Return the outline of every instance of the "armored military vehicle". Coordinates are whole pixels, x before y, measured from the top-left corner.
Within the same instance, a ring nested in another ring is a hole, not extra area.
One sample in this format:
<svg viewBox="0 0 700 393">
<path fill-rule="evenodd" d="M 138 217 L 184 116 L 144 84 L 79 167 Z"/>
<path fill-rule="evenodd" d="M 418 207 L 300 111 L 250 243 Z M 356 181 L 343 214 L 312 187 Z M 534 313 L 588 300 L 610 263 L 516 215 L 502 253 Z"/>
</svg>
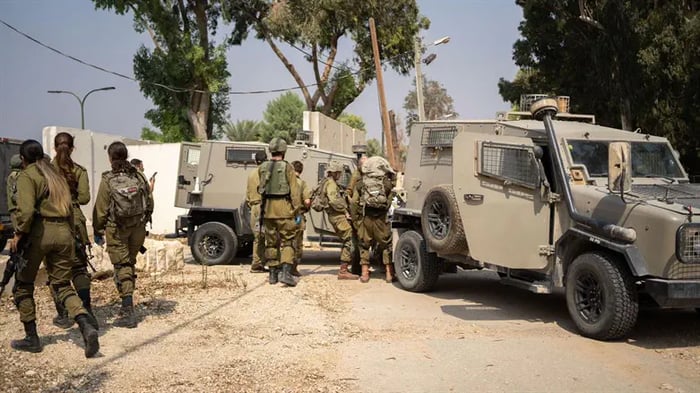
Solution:
<svg viewBox="0 0 700 393">
<path fill-rule="evenodd" d="M 249 209 L 245 202 L 247 180 L 249 173 L 257 168 L 254 159 L 256 152 L 264 151 L 270 156 L 267 144 L 256 142 L 236 142 L 209 141 L 202 143 L 182 143 L 177 184 L 176 206 L 189 209 L 188 214 L 177 218 L 176 230 L 187 235 L 193 256 L 197 262 L 209 265 L 227 263 L 235 256 L 251 255 L 254 227 L 249 221 Z M 299 160 L 305 165 L 302 177 L 312 189 L 325 175 L 325 171 L 331 160 L 337 160 L 344 164 L 345 171 L 340 183 L 346 186 L 355 167 L 354 156 L 335 153 L 319 149 L 299 141 L 289 145 L 285 158 L 288 162 Z M 306 233 L 307 239 L 322 242 L 335 240 L 334 232 L 324 213 L 312 211 L 308 213 Z"/>
<path fill-rule="evenodd" d="M 406 206 L 394 211 L 393 226 L 400 236 L 395 244 L 394 262 L 400 285 L 408 291 L 428 291 L 433 289 L 440 274 L 458 266 L 467 269 L 493 269 L 508 283 L 539 293 L 550 293 L 556 288 L 565 288 L 567 306 L 571 317 L 583 336 L 604 340 L 624 337 L 635 325 L 640 304 L 672 308 L 700 306 L 700 222 L 695 222 L 700 206 L 700 185 L 691 184 L 668 140 L 641 132 L 631 132 L 595 125 L 593 117 L 557 112 L 557 101 L 544 99 L 532 105 L 530 118 L 521 112 L 518 120 L 418 122 L 412 128 L 405 176 Z"/>
<path fill-rule="evenodd" d="M 4 138 L 0 138 L 0 179 L 2 182 L 2 193 L 0 193 L 0 251 L 4 250 L 8 240 L 13 237 L 14 233 L 8 210 L 7 199 L 7 194 L 5 189 L 7 182 L 7 178 L 10 172 L 10 160 L 13 155 L 19 153 L 19 149 L 22 142 L 18 140 Z"/>
</svg>

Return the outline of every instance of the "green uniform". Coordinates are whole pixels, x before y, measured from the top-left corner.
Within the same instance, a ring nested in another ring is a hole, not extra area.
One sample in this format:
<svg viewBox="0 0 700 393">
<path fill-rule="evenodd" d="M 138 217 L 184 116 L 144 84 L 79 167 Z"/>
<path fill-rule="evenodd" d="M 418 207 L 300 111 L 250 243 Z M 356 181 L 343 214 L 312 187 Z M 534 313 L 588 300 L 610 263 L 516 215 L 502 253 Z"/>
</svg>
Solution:
<svg viewBox="0 0 700 393">
<path fill-rule="evenodd" d="M 342 245 L 340 259 L 342 263 L 350 263 L 352 251 L 352 228 L 346 216 L 348 209 L 345 199 L 340 195 L 339 188 L 335 180 L 331 176 L 326 183 L 323 191 L 326 195 L 329 205 L 326 211 L 329 220 L 336 234 L 340 238 Z"/>
<path fill-rule="evenodd" d="M 291 164 L 284 161 L 286 165 L 284 175 L 289 186 L 289 195 L 272 197 L 268 196 L 264 196 L 264 207 L 265 251 L 265 259 L 269 267 L 277 267 L 281 264 L 286 264 L 293 265 L 295 255 L 294 242 L 298 227 L 294 220 L 296 215 L 299 213 L 302 205 L 300 188 L 296 180 L 296 175 Z M 269 165 L 269 161 L 260 165 Z"/>
<path fill-rule="evenodd" d="M 8 176 L 6 184 L 7 203 L 8 207 L 8 212 L 10 215 L 13 228 L 16 228 L 17 226 L 14 213 L 16 209 L 16 190 L 17 192 L 16 186 L 17 178 L 20 172 L 20 169 L 13 169 Z"/>
<path fill-rule="evenodd" d="M 109 184 L 109 177 L 113 171 L 108 171 L 103 173 L 93 212 L 93 228 L 96 233 L 104 231 L 106 240 L 107 249 L 111 262 L 114 266 L 114 279 L 121 298 L 131 297 L 135 287 L 135 267 L 137 254 L 143 245 L 146 235 L 145 225 L 150 219 L 150 215 L 153 211 L 154 204 L 152 195 L 146 179 L 140 172 L 134 172 L 132 176 L 137 176 L 147 195 L 146 208 L 146 216 L 143 221 L 131 226 L 120 225 L 116 222 L 111 211 L 111 188 Z"/>
<path fill-rule="evenodd" d="M 258 168 L 252 170 L 247 180 L 246 201 L 250 209 L 250 224 L 254 236 L 252 260 L 251 268 L 261 266 L 262 261 L 262 257 L 264 254 L 264 238 L 261 234 L 260 221 L 260 214 L 262 197 L 258 190 L 259 183 L 260 183 L 259 171 Z"/>
<path fill-rule="evenodd" d="M 390 265 L 392 262 L 392 239 L 391 228 L 387 218 L 389 206 L 384 209 L 364 207 L 359 205 L 360 188 L 361 182 L 357 181 L 354 185 L 353 194 L 353 201 L 354 209 L 357 213 L 357 234 L 360 251 L 360 264 L 365 265 L 370 265 L 370 249 L 374 244 L 376 253 L 381 250 L 383 265 Z M 394 185 L 388 178 L 384 181 L 385 195 L 389 196 L 390 201 L 393 197 L 391 191 Z"/>
<path fill-rule="evenodd" d="M 308 208 L 302 203 L 302 207 L 300 212 L 301 216 L 301 222 L 298 226 L 298 229 L 295 240 L 295 259 L 298 264 L 301 260 L 303 252 L 303 243 L 304 233 L 306 225 L 306 220 L 305 215 L 308 211 Z M 297 176 L 297 182 L 301 191 L 302 198 L 301 196 L 302 201 L 307 200 L 311 198 L 311 191 L 307 184 L 304 180 Z"/>
<path fill-rule="evenodd" d="M 45 259 L 46 268 L 52 288 L 57 294 L 58 299 L 65 307 L 71 320 L 79 315 L 87 313 L 71 284 L 71 268 L 74 263 L 74 245 L 72 217 L 61 217 L 56 208 L 50 204 L 46 193 L 47 181 L 33 162 L 17 176 L 17 203 L 15 212 L 16 226 L 15 230 L 26 238 L 28 246 L 25 255 L 28 262 L 26 267 L 17 273 L 14 297 L 22 322 L 30 322 L 36 319 L 33 295 L 35 278 L 42 260 Z"/>
</svg>

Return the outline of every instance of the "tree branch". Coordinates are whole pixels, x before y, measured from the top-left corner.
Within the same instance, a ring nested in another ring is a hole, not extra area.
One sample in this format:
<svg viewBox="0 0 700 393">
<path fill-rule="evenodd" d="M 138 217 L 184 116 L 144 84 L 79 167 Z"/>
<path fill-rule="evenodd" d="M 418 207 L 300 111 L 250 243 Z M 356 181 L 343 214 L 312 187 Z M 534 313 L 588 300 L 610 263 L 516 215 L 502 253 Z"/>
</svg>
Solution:
<svg viewBox="0 0 700 393">
<path fill-rule="evenodd" d="M 327 97 L 325 93 L 325 86 L 326 80 L 322 80 L 320 74 L 318 64 L 318 48 L 315 43 L 312 48 L 312 58 L 311 60 L 314 74 L 317 85 L 317 89 L 312 98 L 313 104 L 315 108 L 318 103 L 319 98 L 322 98 L 325 103 Z"/>
<path fill-rule="evenodd" d="M 307 109 L 314 110 L 315 108 L 313 105 L 312 99 L 308 89 L 305 85 L 303 80 L 293 65 L 289 61 L 276 44 L 267 36 L 265 36 L 265 40 L 269 45 L 273 51 L 282 62 L 287 69 L 292 75 L 296 82 L 300 88 L 305 99 L 307 105 Z"/>
</svg>

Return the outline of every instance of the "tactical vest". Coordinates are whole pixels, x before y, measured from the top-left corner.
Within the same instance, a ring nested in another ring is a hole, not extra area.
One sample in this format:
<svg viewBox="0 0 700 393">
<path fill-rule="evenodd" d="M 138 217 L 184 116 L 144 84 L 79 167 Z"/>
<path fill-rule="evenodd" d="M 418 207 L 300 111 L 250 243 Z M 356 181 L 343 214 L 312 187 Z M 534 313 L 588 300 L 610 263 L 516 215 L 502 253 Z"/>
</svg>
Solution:
<svg viewBox="0 0 700 393">
<path fill-rule="evenodd" d="M 274 161 L 272 160 L 262 164 L 259 168 L 260 178 L 260 184 L 258 190 L 260 194 L 266 197 L 276 197 L 289 196 L 291 189 L 287 177 L 287 165 L 289 165 L 286 161 L 280 160 Z"/>
</svg>

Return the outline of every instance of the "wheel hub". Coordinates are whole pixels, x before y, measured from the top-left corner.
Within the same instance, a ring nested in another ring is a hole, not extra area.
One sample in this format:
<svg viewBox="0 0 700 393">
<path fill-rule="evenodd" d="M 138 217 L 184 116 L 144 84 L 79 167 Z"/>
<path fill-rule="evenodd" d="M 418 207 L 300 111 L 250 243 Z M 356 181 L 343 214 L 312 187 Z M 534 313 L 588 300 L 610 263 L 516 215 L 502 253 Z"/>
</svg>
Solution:
<svg viewBox="0 0 700 393">
<path fill-rule="evenodd" d="M 411 280 L 415 278 L 417 274 L 417 256 L 415 251 L 410 247 L 405 246 L 401 248 L 399 261 L 400 263 L 399 268 L 399 272 L 402 276 L 408 280 Z"/>
<path fill-rule="evenodd" d="M 443 239 L 448 235 L 450 224 L 450 217 L 447 212 L 446 205 L 441 201 L 435 201 L 430 204 L 428 215 L 429 228 L 432 235 L 438 239 Z"/>
<path fill-rule="evenodd" d="M 224 244 L 223 239 L 217 236 L 213 235 L 206 235 L 201 241 L 199 245 L 200 249 L 204 255 L 208 258 L 214 259 L 222 255 L 224 250 Z"/>
<path fill-rule="evenodd" d="M 575 294 L 575 300 L 577 311 L 584 320 L 589 323 L 595 323 L 599 321 L 605 309 L 605 295 L 603 289 L 598 280 L 592 273 L 588 272 L 580 275 L 576 281 Z"/>
</svg>

